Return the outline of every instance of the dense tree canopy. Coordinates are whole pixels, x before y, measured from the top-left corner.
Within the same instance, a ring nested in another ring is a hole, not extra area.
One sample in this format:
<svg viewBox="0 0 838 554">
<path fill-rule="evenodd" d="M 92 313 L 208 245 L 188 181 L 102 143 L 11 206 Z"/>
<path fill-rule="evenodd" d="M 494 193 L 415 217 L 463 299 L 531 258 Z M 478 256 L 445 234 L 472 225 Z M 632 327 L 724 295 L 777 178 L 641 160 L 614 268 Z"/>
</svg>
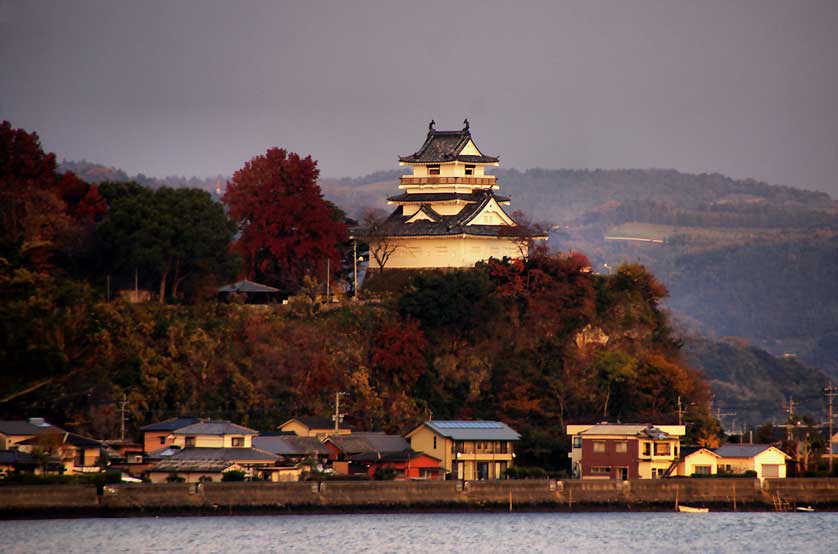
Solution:
<svg viewBox="0 0 838 554">
<path fill-rule="evenodd" d="M 280 148 L 271 148 L 263 155 L 255 157 L 235 173 L 223 198 L 231 218 L 238 224 L 239 236 L 234 246 L 245 262 L 244 272 L 250 278 L 277 285 L 287 290 L 298 290 L 305 275 L 325 275 L 326 259 L 330 259 L 333 272 L 339 267 L 340 257 L 339 244 L 347 240 L 347 228 L 335 214 L 333 207 L 324 200 L 317 182 L 319 171 L 310 156 L 304 158 Z"/>
<path fill-rule="evenodd" d="M 171 286 L 171 295 L 176 298 L 185 280 L 219 275 L 226 276 L 228 268 L 228 246 L 233 237 L 234 226 L 227 218 L 221 205 L 214 201 L 207 192 L 194 189 L 174 189 L 163 187 L 155 191 L 132 183 L 104 183 L 101 188 L 110 205 L 110 213 L 96 231 L 110 261 L 110 269 L 127 273 L 136 269 L 155 276 L 158 281 L 159 302 L 166 300 L 167 286 Z"/>
</svg>

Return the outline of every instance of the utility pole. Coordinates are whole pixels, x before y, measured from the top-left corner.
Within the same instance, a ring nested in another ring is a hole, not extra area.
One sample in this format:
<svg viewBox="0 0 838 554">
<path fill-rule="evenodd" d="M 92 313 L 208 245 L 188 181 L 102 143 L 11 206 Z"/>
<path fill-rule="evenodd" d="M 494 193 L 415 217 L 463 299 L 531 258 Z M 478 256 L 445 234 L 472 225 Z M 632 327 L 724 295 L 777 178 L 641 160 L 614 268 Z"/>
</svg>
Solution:
<svg viewBox="0 0 838 554">
<path fill-rule="evenodd" d="M 348 393 L 342 392 L 335 392 L 335 413 L 332 417 L 335 423 L 334 430 L 336 434 L 339 432 L 339 425 L 342 420 L 344 415 L 340 411 L 340 397 Z"/>
<path fill-rule="evenodd" d="M 794 402 L 792 397 L 790 397 L 786 404 L 784 408 L 788 415 L 786 424 L 787 434 L 787 441 L 792 442 L 793 419 L 794 415 Z"/>
<path fill-rule="evenodd" d="M 121 425 L 120 434 L 120 441 L 124 443 L 125 439 L 126 417 L 125 413 L 125 409 L 127 404 L 127 396 L 124 392 L 123 395 L 121 405 L 121 416 L 120 421 Z"/>
<path fill-rule="evenodd" d="M 354 282 L 353 291 L 353 298 L 356 302 L 358 298 L 358 270 L 357 243 L 357 239 L 353 239 L 353 276 Z"/>
<path fill-rule="evenodd" d="M 722 418 L 729 416 L 736 416 L 736 412 L 722 412 L 720 406 L 716 406 L 716 419 L 719 423 L 720 426 L 722 426 Z M 730 435 L 734 434 L 732 428 L 730 433 L 726 434 Z"/>
<path fill-rule="evenodd" d="M 106 277 L 106 299 L 107 303 L 110 303 L 111 291 L 111 276 L 109 273 Z"/>
<path fill-rule="evenodd" d="M 829 435 L 828 444 L 828 464 L 830 477 L 832 475 L 833 469 L 833 398 L 838 392 L 838 388 L 837 388 L 831 384 L 824 388 L 824 392 L 828 400 L 828 431 Z"/>
<path fill-rule="evenodd" d="M 679 425 L 683 425 L 683 417 L 686 410 L 682 405 L 682 399 L 680 395 L 677 397 L 678 415 L 678 423 Z"/>
</svg>

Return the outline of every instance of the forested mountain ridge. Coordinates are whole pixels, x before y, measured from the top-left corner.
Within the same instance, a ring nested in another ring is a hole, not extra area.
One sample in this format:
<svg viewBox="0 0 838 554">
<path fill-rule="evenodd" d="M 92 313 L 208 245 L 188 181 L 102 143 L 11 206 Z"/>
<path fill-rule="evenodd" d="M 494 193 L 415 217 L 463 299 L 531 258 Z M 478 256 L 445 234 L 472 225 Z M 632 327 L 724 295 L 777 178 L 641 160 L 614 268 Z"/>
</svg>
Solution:
<svg viewBox="0 0 838 554">
<path fill-rule="evenodd" d="M 823 410 L 824 399 L 821 388 L 828 383 L 829 378 L 823 371 L 806 366 L 794 357 L 775 357 L 762 350 L 733 339 L 714 341 L 701 338 L 687 338 L 685 342 L 684 353 L 689 364 L 702 372 L 711 387 L 715 397 L 714 401 L 720 412 L 726 413 L 723 423 L 728 430 L 737 422 L 739 426 L 756 425 L 774 420 L 777 424 L 783 422 L 783 406 L 791 399 L 796 403 L 796 413 L 812 415 L 817 421 Z"/>
</svg>

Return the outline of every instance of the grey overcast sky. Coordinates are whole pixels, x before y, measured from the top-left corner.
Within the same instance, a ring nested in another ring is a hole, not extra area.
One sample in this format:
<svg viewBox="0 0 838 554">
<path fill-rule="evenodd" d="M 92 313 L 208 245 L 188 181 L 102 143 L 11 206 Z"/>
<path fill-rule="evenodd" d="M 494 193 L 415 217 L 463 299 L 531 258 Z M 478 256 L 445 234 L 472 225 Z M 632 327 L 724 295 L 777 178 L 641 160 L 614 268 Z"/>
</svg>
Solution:
<svg viewBox="0 0 838 554">
<path fill-rule="evenodd" d="M 713 172 L 838 193 L 838 0 L 551 1 L 244 1 L 0 0 L 0 118 L 39 134 L 45 147 L 62 159 L 86 159 L 153 176 L 231 174 L 247 160 L 274 145 L 316 157 L 325 176 L 351 176 L 397 167 L 397 155 L 414 152 L 423 141 L 429 119 L 436 118 L 438 129 L 458 129 L 467 115 L 478 147 L 501 157 L 502 167 L 591 168 L 668 167 L 690 172 Z"/>
</svg>

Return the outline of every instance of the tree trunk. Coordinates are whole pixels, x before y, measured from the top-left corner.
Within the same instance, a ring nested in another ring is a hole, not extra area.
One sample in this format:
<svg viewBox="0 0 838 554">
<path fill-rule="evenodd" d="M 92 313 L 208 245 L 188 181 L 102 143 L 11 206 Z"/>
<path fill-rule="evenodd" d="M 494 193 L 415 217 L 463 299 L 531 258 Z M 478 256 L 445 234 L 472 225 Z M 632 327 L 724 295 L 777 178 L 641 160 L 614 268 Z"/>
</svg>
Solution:
<svg viewBox="0 0 838 554">
<path fill-rule="evenodd" d="M 179 286 L 182 281 L 186 278 L 187 274 L 181 275 L 180 272 L 180 260 L 178 259 L 175 263 L 175 272 L 171 291 L 171 295 L 173 299 L 177 299 Z"/>
<path fill-rule="evenodd" d="M 603 410 L 603 418 L 607 420 L 608 414 L 607 415 L 608 410 L 608 406 L 610 398 L 610 385 L 606 390 L 604 403 Z"/>
<path fill-rule="evenodd" d="M 160 283 L 159 292 L 159 303 L 165 303 L 166 282 L 169 270 L 167 268 L 162 274 Z"/>
</svg>

